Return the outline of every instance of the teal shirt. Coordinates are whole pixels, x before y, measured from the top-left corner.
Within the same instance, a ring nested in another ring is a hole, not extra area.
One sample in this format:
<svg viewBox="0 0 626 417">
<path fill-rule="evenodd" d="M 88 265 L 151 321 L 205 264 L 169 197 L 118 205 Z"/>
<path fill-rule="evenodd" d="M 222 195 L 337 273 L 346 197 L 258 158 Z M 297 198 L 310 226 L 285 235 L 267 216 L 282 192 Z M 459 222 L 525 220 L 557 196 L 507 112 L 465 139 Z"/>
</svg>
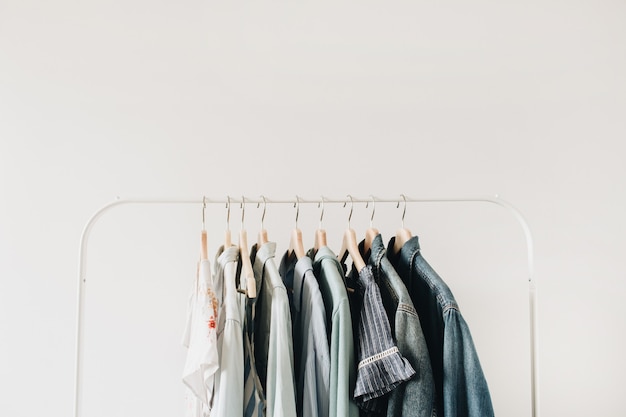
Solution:
<svg viewBox="0 0 626 417">
<path fill-rule="evenodd" d="M 352 399 L 355 385 L 356 368 L 352 323 L 349 302 L 344 282 L 342 268 L 335 254 L 327 247 L 321 247 L 315 255 L 313 267 L 315 276 L 318 280 L 319 285 L 326 311 L 326 320 L 329 342 L 330 362 L 329 417 L 359 417 L 358 407 Z"/>
</svg>

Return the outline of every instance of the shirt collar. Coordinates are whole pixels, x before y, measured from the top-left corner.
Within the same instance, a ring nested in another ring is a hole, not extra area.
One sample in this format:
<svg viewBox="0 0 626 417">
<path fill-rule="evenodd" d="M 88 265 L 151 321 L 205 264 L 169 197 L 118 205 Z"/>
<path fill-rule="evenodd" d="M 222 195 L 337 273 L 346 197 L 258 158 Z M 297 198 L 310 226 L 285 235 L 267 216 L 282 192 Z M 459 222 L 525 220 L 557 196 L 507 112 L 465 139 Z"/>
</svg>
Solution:
<svg viewBox="0 0 626 417">
<path fill-rule="evenodd" d="M 290 306 L 293 307 L 294 303 L 294 268 L 297 260 L 296 256 L 294 252 L 290 253 L 286 251 L 283 256 L 280 263 L 279 268 L 279 274 L 282 279 L 286 289 L 289 300 Z"/>
<path fill-rule="evenodd" d="M 324 259 L 337 259 L 337 257 L 328 246 L 324 246 L 320 248 L 319 248 L 316 254 L 315 253 L 315 258 L 314 262 L 317 263 L 321 262 Z"/>
<path fill-rule="evenodd" d="M 230 246 L 226 249 L 222 244 L 217 251 L 215 263 L 217 264 L 224 265 L 230 262 L 233 262 L 237 260 L 239 254 L 239 250 L 237 246 Z"/>
<path fill-rule="evenodd" d="M 371 266 L 372 272 L 376 280 L 380 279 L 381 267 L 381 262 L 385 254 L 385 249 L 382 238 L 381 234 L 377 234 L 371 243 L 369 254 L 364 254 L 364 259 L 367 259 L 367 264 Z M 362 254 L 363 252 L 364 240 L 359 247 Z"/>
<path fill-rule="evenodd" d="M 417 236 L 414 236 L 406 242 L 398 253 L 394 253 L 393 249 L 395 242 L 395 237 L 392 237 L 389 242 L 387 249 L 387 257 L 394 265 L 400 259 L 412 259 L 414 255 L 420 251 L 419 241 Z"/>
<path fill-rule="evenodd" d="M 380 265 L 381 260 L 385 254 L 385 249 L 382 238 L 382 234 L 378 234 L 374 239 L 371 244 L 371 251 L 370 255 L 369 262 L 374 265 L 378 268 Z"/>
<path fill-rule="evenodd" d="M 276 246 L 276 242 L 267 242 L 258 247 L 258 243 L 253 246 L 255 254 L 254 261 L 255 265 L 260 262 L 262 266 L 269 259 L 275 257 Z"/>
<path fill-rule="evenodd" d="M 253 271 L 256 283 L 258 293 L 262 285 L 265 267 L 265 263 L 275 255 L 276 243 L 274 242 L 267 242 L 258 247 L 258 244 L 254 244 L 251 250 L 251 260 L 253 265 Z"/>
<path fill-rule="evenodd" d="M 302 292 L 305 280 L 307 275 L 307 271 L 312 271 L 312 261 L 308 256 L 304 256 L 296 262 L 294 270 L 293 285 L 293 294 L 294 306 L 297 311 L 301 311 L 302 299 Z"/>
</svg>

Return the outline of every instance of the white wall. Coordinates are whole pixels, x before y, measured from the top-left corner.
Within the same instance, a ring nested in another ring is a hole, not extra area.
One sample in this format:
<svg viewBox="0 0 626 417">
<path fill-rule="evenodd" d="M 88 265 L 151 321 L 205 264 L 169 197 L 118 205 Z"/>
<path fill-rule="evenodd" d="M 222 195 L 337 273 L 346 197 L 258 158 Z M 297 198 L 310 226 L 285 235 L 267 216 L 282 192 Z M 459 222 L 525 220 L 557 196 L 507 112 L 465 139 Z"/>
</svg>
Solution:
<svg viewBox="0 0 626 417">
<path fill-rule="evenodd" d="M 257 4 L 244 8 L 198 1 L 181 2 L 143 1 L 42 2 L 2 0 L 0 12 L 0 416 L 71 415 L 78 241 L 84 223 L 95 210 L 116 196 L 198 198 L 205 195 L 332 196 L 442 196 L 499 194 L 524 211 L 536 238 L 536 275 L 540 282 L 540 352 L 543 416 L 621 415 L 626 405 L 622 392 L 626 285 L 622 262 L 626 227 L 625 165 L 626 103 L 626 4 L 617 1 L 533 2 L 440 2 Z M 200 207 L 126 208 L 112 212 L 95 227 L 90 246 L 86 408 L 92 415 L 120 416 L 138 409 L 153 415 L 176 415 L 182 350 L 178 344 L 186 294 L 197 254 Z M 409 207 L 406 224 L 420 236 L 425 253 L 452 286 L 469 321 L 488 377 L 499 416 L 529 415 L 523 238 L 515 223 L 497 208 Z M 293 213 L 288 207 L 268 209 L 266 226 L 284 251 Z M 398 209 L 378 206 L 376 220 L 386 239 L 398 225 Z M 327 207 L 329 238 L 337 247 L 347 210 Z M 213 251 L 224 227 L 224 208 L 212 206 L 209 223 Z M 316 207 L 306 207 L 301 214 L 304 237 L 310 241 L 317 219 Z M 360 205 L 353 220 L 360 233 L 368 224 L 368 212 Z M 258 228 L 259 211 L 250 205 L 247 223 L 252 237 Z M 239 210 L 233 211 L 233 229 L 237 231 Z"/>
</svg>

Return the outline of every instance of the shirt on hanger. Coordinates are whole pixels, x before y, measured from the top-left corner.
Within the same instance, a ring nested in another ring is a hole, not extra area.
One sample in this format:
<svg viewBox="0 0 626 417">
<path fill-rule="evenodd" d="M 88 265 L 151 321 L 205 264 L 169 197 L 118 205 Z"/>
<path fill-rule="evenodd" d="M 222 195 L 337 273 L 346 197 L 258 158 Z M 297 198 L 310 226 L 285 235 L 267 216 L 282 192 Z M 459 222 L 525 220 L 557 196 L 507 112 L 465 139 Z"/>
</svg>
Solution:
<svg viewBox="0 0 626 417">
<path fill-rule="evenodd" d="M 387 256 L 404 282 L 417 309 L 421 322 L 430 357 L 436 391 L 437 406 L 439 410 L 443 409 L 443 417 L 489 417 L 494 415 L 489 391 L 468 326 L 460 312 L 459 307 L 448 286 L 421 255 L 418 239 L 416 235 L 406 242 L 397 254 L 393 254 L 394 237 L 388 244 Z"/>
<path fill-rule="evenodd" d="M 217 334 L 218 302 L 213 287 L 210 264 L 209 260 L 202 260 L 199 265 L 199 272 L 189 300 L 187 327 L 183 339 L 183 345 L 187 347 L 188 351 L 183 372 L 183 381 L 189 390 L 186 396 L 186 415 L 190 417 L 197 417 L 208 415 L 214 387 L 214 375 L 219 366 L 219 360 L 217 346 Z"/>
<path fill-rule="evenodd" d="M 294 364 L 292 340 L 292 326 L 287 292 L 274 261 L 276 243 L 272 242 L 266 242 L 259 249 L 255 243 L 251 251 L 251 256 L 256 282 L 257 293 L 255 327 L 255 357 L 260 380 L 264 385 L 266 396 L 266 415 L 272 417 L 292 417 L 296 415 L 294 376 Z"/>
<path fill-rule="evenodd" d="M 245 313 L 243 331 L 244 359 L 244 417 L 264 417 L 266 412 L 266 402 L 262 385 L 257 371 L 254 353 L 254 331 L 255 303 L 254 299 L 249 299 L 244 295 L 242 295 L 243 301 L 245 305 Z"/>
<path fill-rule="evenodd" d="M 324 246 L 317 251 L 314 257 L 313 269 L 319 285 L 326 311 L 326 321 L 329 344 L 330 364 L 329 417 L 360 417 L 358 408 L 352 399 L 352 394 L 355 384 L 355 373 L 354 344 L 349 302 L 343 277 L 343 271 L 337 257 L 328 247 Z"/>
<path fill-rule="evenodd" d="M 400 416 L 407 417 L 428 417 L 441 414 L 435 410 L 435 390 L 434 383 L 428 350 L 418 315 L 406 287 L 386 256 L 386 251 L 380 233 L 372 241 L 368 264 L 372 266 L 372 271 L 381 293 L 382 303 L 388 316 L 394 338 L 400 353 L 405 357 L 416 371 L 414 377 L 399 386 L 388 395 L 387 416 L 392 417 Z M 358 246 L 363 253 L 364 241 Z"/>
<path fill-rule="evenodd" d="M 240 250 L 235 246 L 225 248 L 221 246 L 216 254 L 214 282 L 216 290 L 222 290 L 218 294 L 218 298 L 222 300 L 219 312 L 217 339 L 217 344 L 220 362 L 220 366 L 215 378 L 215 398 L 212 417 L 243 416 L 244 388 L 244 356 L 243 331 L 240 305 L 240 297 L 237 291 L 237 263 Z"/>
<path fill-rule="evenodd" d="M 392 335 L 388 318 L 383 306 L 379 287 L 374 279 L 371 265 L 367 265 L 358 272 L 353 268 L 348 278 L 348 283 L 354 283 L 359 292 L 353 294 L 351 298 L 353 305 L 353 320 L 358 317 L 358 325 L 356 333 L 358 366 L 354 398 L 360 408 L 375 415 L 385 415 L 387 410 L 387 399 L 385 395 L 413 376 L 415 371 L 407 359 L 401 355 Z"/>
<path fill-rule="evenodd" d="M 306 256 L 298 260 L 295 253 L 286 253 L 282 258 L 279 271 L 287 289 L 290 294 L 293 334 L 294 356 L 296 383 L 296 408 L 298 417 L 328 417 L 329 399 L 330 356 L 327 336 L 326 321 L 326 313 L 322 297 L 317 280 L 313 273 L 312 260 Z"/>
</svg>

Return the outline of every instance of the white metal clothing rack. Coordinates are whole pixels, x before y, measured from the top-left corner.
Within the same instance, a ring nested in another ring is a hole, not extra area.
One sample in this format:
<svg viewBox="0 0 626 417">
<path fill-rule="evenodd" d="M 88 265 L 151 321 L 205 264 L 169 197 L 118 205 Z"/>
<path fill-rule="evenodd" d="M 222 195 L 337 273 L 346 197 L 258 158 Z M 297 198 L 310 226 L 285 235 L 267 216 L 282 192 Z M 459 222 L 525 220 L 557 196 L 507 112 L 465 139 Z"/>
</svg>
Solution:
<svg viewBox="0 0 626 417">
<path fill-rule="evenodd" d="M 204 198 L 199 200 L 159 199 L 118 199 L 102 207 L 93 214 L 84 227 L 81 238 L 79 253 L 79 269 L 77 291 L 77 316 L 76 339 L 74 405 L 74 417 L 80 417 L 82 394 L 82 382 L 84 307 L 84 291 L 86 280 L 86 256 L 90 233 L 96 222 L 107 212 L 115 207 L 123 205 L 188 205 L 248 203 L 259 204 L 338 204 L 375 202 L 376 203 L 487 203 L 499 205 L 508 211 L 517 220 L 525 235 L 527 251 L 530 312 L 530 352 L 531 374 L 531 407 L 532 417 L 539 417 L 539 371 L 538 360 L 537 289 L 537 282 L 534 276 L 534 249 L 532 235 L 528 224 L 519 210 L 511 204 L 496 195 L 492 197 L 440 198 L 416 198 L 404 197 L 397 199 L 378 198 L 372 196 L 366 199 L 355 198 L 341 199 L 325 198 L 312 200 L 299 198 L 295 199 L 270 199 L 263 197 L 259 199 L 243 197 L 239 198 L 218 199 Z"/>
</svg>

